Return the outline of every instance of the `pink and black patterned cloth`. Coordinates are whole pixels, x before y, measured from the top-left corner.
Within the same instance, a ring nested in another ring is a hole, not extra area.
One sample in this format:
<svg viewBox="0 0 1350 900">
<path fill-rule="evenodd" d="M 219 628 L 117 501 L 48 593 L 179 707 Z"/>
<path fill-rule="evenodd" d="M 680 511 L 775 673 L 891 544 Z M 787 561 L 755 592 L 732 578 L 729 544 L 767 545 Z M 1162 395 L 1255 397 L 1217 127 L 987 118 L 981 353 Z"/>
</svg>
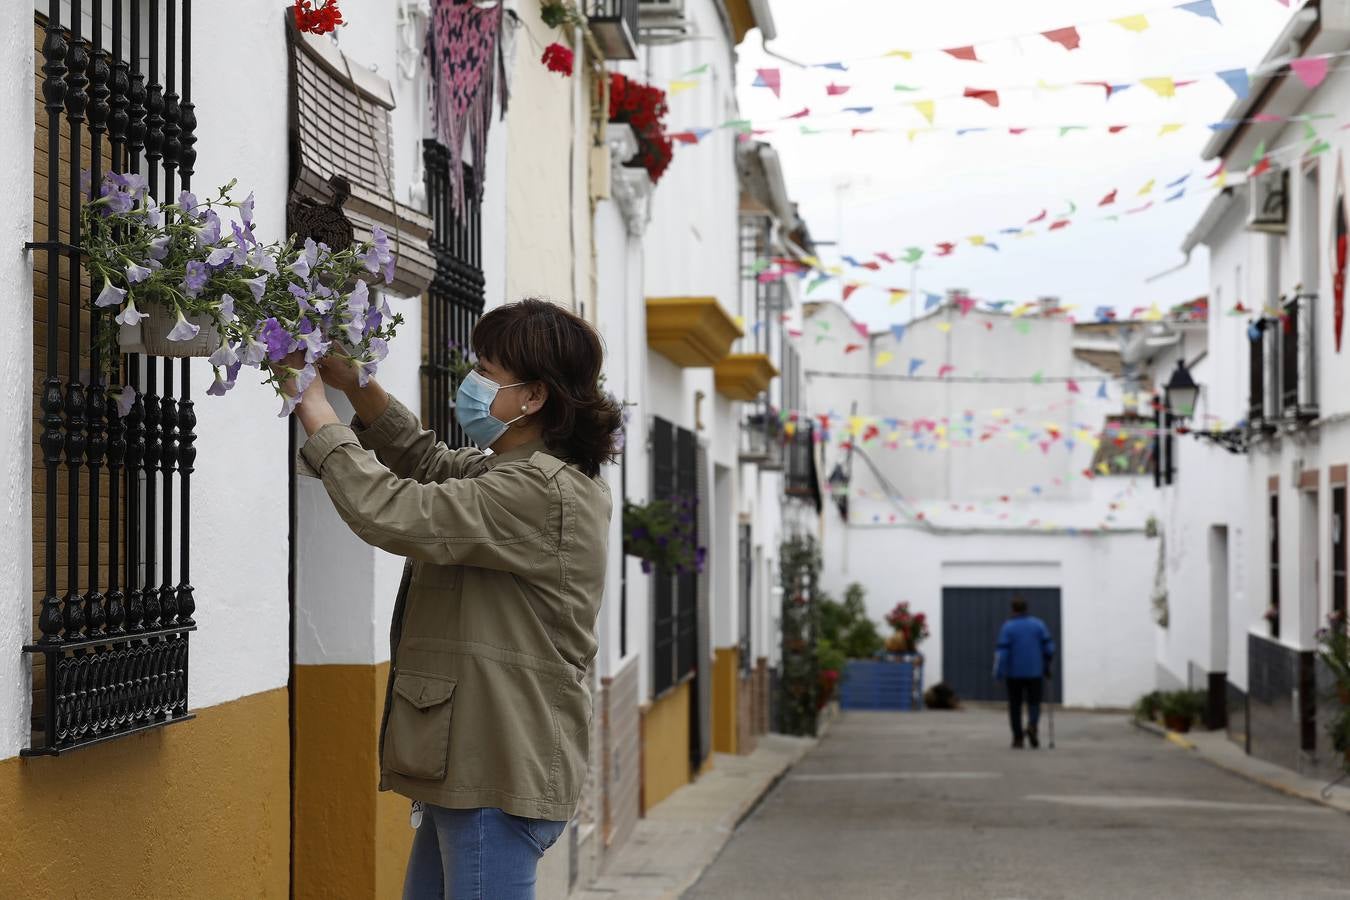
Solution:
<svg viewBox="0 0 1350 900">
<path fill-rule="evenodd" d="M 431 100 L 437 137 L 450 153 L 450 178 L 455 212 L 462 216 L 467 198 L 481 199 L 487 137 L 490 124 L 495 78 L 501 81 L 500 99 L 501 115 L 505 115 L 508 100 L 504 58 L 500 51 L 500 37 L 503 21 L 502 3 L 483 8 L 471 0 L 433 0 L 433 9 L 424 50 L 431 73 Z M 465 182 L 464 152 L 466 137 L 470 146 L 469 183 Z"/>
</svg>

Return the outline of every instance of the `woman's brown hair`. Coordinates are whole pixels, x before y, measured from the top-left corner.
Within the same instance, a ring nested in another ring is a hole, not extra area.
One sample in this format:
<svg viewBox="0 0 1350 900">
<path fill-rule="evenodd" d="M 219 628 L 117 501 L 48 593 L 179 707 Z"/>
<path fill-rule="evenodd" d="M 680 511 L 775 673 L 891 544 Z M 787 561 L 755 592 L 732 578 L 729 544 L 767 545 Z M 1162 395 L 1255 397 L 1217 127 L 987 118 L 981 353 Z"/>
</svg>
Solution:
<svg viewBox="0 0 1350 900">
<path fill-rule="evenodd" d="M 583 319 L 553 303 L 533 297 L 500 306 L 485 314 L 475 327 L 471 339 L 473 353 L 516 375 L 521 381 L 540 381 L 548 388 L 548 399 L 539 414 L 544 442 L 563 459 L 578 466 L 588 477 L 596 477 L 603 463 L 613 461 L 619 451 L 619 435 L 622 428 L 622 411 L 618 403 L 599 388 L 604 349 L 596 331 Z"/>
</svg>

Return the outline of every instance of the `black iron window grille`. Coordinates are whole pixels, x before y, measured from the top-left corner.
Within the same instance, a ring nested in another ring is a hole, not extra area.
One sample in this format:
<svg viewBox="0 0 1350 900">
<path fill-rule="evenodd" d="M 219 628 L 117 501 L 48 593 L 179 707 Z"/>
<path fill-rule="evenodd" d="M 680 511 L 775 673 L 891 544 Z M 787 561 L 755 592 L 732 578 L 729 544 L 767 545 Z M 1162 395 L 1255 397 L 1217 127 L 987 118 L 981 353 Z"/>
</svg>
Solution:
<svg viewBox="0 0 1350 900">
<path fill-rule="evenodd" d="M 751 669 L 752 644 L 753 580 L 754 567 L 752 525 L 746 522 L 738 524 L 738 591 L 740 604 L 739 639 L 739 662 L 742 673 L 748 675 Z"/>
<path fill-rule="evenodd" d="M 1331 555 L 1332 575 L 1331 607 L 1333 612 L 1337 612 L 1343 615 L 1347 612 L 1347 537 L 1346 533 L 1347 489 L 1344 484 L 1334 485 L 1332 492 L 1331 531 L 1332 551 Z"/>
<path fill-rule="evenodd" d="M 1314 348 L 1314 315 L 1318 295 L 1311 293 L 1300 293 L 1286 301 L 1283 308 L 1280 354 L 1281 408 L 1284 416 L 1301 421 L 1316 419 L 1318 412 L 1314 378 L 1315 371 Z"/>
<path fill-rule="evenodd" d="M 1263 428 L 1266 417 L 1265 388 L 1264 335 L 1269 326 L 1268 320 L 1262 319 L 1251 324 L 1248 331 L 1249 347 L 1249 388 L 1248 421 L 1250 427 L 1256 429 Z"/>
<path fill-rule="evenodd" d="M 653 696 L 658 696 L 693 676 L 697 661 L 698 617 L 698 572 L 676 573 L 658 567 L 653 574 Z M 684 501 L 697 505 L 697 444 L 693 433 L 657 416 L 651 430 L 651 448 L 653 471 L 652 498 L 676 502 Z M 697 523 L 698 509 L 685 510 Z M 695 541 L 702 540 L 696 532 Z"/>
<path fill-rule="evenodd" d="M 38 95 L 35 149 L 34 241 L 28 244 L 35 271 L 34 561 L 35 640 L 22 648 L 33 659 L 32 741 L 22 755 L 52 755 L 187 719 L 189 640 L 196 605 L 190 579 L 190 480 L 197 452 L 189 360 L 180 360 L 177 386 L 173 361 L 130 354 L 121 359 L 121 375 L 137 396 L 126 419 L 118 418 L 103 379 L 96 341 L 101 330 L 114 326 L 109 311 L 89 309 L 90 287 L 79 250 L 83 173 L 95 189 L 108 170 L 145 173 L 151 195 L 163 201 L 190 186 L 196 155 L 196 118 L 191 96 L 191 0 L 50 0 L 46 16 L 36 16 Z"/>
<path fill-rule="evenodd" d="M 466 447 L 467 440 L 452 415 L 452 405 L 458 381 L 467 372 L 471 332 L 484 310 L 484 276 L 482 270 L 481 198 L 471 191 L 465 202 L 464 217 L 455 214 L 450 176 L 451 155 L 446 147 L 433 139 L 423 141 L 427 197 L 434 226 L 429 242 L 435 259 L 435 273 L 425 296 L 423 329 L 424 423 L 450 447 Z M 474 184 L 466 166 L 465 184 Z"/>
</svg>

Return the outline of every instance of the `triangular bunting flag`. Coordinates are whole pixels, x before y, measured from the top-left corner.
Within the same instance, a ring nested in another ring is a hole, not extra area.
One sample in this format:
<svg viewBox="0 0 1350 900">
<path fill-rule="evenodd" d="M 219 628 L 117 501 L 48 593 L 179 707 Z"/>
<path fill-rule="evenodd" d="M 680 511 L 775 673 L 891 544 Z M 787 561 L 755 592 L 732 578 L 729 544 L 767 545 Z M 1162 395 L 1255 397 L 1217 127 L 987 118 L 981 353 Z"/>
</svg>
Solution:
<svg viewBox="0 0 1350 900">
<path fill-rule="evenodd" d="M 891 324 L 891 332 L 894 339 L 897 343 L 903 340 L 906 330 L 906 324 Z"/>
<path fill-rule="evenodd" d="M 1149 26 L 1149 22 L 1146 16 L 1142 14 L 1138 14 L 1117 18 L 1110 21 L 1115 24 L 1130 31 L 1138 33 L 1147 30 Z"/>
<path fill-rule="evenodd" d="M 1217 23 L 1222 24 L 1217 14 L 1213 5 L 1212 0 L 1194 0 L 1194 2 L 1189 2 L 1178 4 L 1175 8 L 1193 13 L 1199 16 L 1212 19 Z"/>
<path fill-rule="evenodd" d="M 1305 85 L 1310 88 L 1316 88 L 1326 77 L 1328 70 L 1329 59 L 1324 56 L 1294 59 L 1289 62 L 1290 68 Z"/>
<path fill-rule="evenodd" d="M 1115 203 L 1117 198 L 1117 190 L 1113 189 L 1100 200 L 1098 204 L 1099 207 L 1107 206 Z"/>
<path fill-rule="evenodd" d="M 1238 100 L 1246 100 L 1250 93 L 1250 78 L 1247 70 L 1242 68 L 1219 71 L 1215 74 L 1234 92 Z"/>
<path fill-rule="evenodd" d="M 851 86 L 847 85 L 839 85 L 832 82 L 826 86 L 827 96 L 841 96 L 849 92 Z"/>
<path fill-rule="evenodd" d="M 935 103 L 931 100 L 917 101 L 912 104 L 915 109 L 919 111 L 930 125 L 934 123 Z"/>
<path fill-rule="evenodd" d="M 1163 76 L 1140 79 L 1140 83 L 1155 92 L 1158 96 L 1168 98 L 1175 96 L 1176 84 L 1175 80 L 1169 76 Z"/>
<path fill-rule="evenodd" d="M 781 98 L 781 71 L 776 68 L 759 68 L 752 86 L 769 88 L 776 98 Z"/>
<path fill-rule="evenodd" d="M 947 48 L 942 51 L 957 59 L 972 61 L 978 61 L 974 46 L 962 46 L 964 47 Z"/>
<path fill-rule="evenodd" d="M 1079 48 L 1080 37 L 1076 27 L 1071 26 L 1042 32 L 1042 36 L 1070 51 Z"/>
<path fill-rule="evenodd" d="M 924 360 L 916 358 L 912 358 L 909 362 L 908 373 L 912 377 L 920 367 L 924 364 Z"/>
<path fill-rule="evenodd" d="M 671 96 L 676 96 L 683 92 L 694 88 L 698 86 L 700 82 L 688 80 L 677 80 L 669 83 L 668 90 Z"/>
<path fill-rule="evenodd" d="M 990 106 L 995 108 L 999 107 L 999 96 L 997 91 L 986 89 L 966 88 L 963 97 L 981 100 Z"/>
</svg>

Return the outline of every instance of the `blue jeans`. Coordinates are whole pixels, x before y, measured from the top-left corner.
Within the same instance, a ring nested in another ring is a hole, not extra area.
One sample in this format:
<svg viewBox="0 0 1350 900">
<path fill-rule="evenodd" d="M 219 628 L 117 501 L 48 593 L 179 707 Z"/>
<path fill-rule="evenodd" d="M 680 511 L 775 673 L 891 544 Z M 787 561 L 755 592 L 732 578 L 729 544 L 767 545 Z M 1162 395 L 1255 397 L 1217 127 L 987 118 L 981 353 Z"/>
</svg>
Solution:
<svg viewBox="0 0 1350 900">
<path fill-rule="evenodd" d="M 449 809 L 423 803 L 423 815 L 415 835 L 406 872 L 403 900 L 534 900 L 538 859 L 556 842 L 566 828 L 567 822 L 522 818 L 495 808 Z"/>
</svg>

